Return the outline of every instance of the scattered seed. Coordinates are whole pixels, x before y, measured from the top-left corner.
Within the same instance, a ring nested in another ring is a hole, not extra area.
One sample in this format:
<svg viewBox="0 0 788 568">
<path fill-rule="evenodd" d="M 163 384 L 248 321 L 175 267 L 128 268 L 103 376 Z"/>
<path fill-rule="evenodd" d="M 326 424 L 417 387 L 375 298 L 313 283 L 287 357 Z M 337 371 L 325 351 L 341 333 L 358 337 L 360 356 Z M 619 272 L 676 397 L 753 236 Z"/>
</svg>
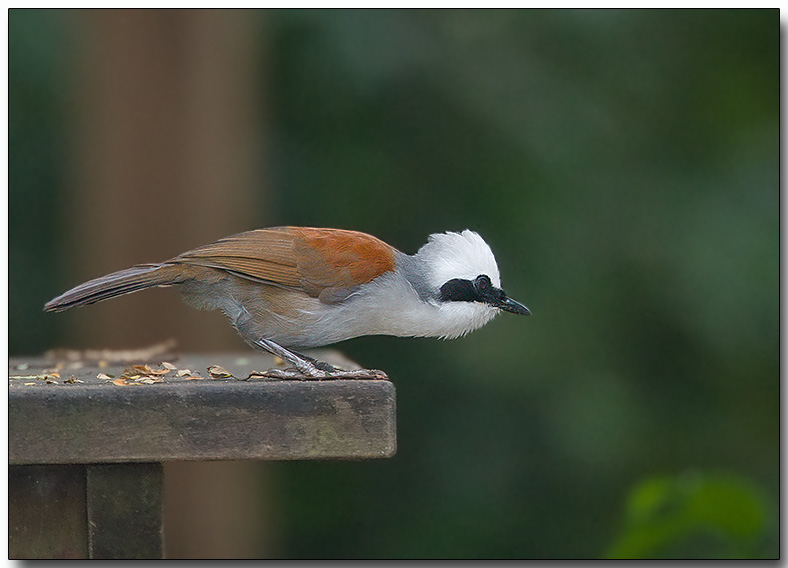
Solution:
<svg viewBox="0 0 788 568">
<path fill-rule="evenodd" d="M 228 371 L 222 367 L 217 365 L 212 365 L 207 368 L 208 373 L 210 374 L 212 378 L 234 378 L 234 376 Z"/>
</svg>

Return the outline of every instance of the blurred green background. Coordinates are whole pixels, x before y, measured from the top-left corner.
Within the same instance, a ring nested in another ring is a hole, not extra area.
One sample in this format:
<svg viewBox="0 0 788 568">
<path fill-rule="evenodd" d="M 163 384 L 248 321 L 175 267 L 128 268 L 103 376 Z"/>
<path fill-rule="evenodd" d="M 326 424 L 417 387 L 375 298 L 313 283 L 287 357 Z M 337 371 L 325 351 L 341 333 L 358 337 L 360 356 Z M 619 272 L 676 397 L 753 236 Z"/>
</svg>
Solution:
<svg viewBox="0 0 788 568">
<path fill-rule="evenodd" d="M 432 232 L 470 228 L 482 233 L 496 254 L 506 291 L 534 312 L 528 319 L 505 315 L 464 339 L 453 342 L 367 336 L 337 347 L 364 365 L 385 369 L 398 388 L 398 455 L 384 461 L 275 463 L 271 465 L 273 542 L 259 554 L 295 558 L 538 558 L 623 557 L 776 558 L 779 553 L 779 10 L 280 10 L 251 12 L 253 77 L 256 93 L 259 165 L 247 191 L 260 192 L 251 225 L 213 236 L 276 224 L 345 227 L 369 232 L 412 254 Z M 80 16 L 68 11 L 11 10 L 9 30 L 9 350 L 12 355 L 39 353 L 53 346 L 102 347 L 75 344 L 65 320 L 41 312 L 44 302 L 91 274 L 74 274 L 64 262 L 63 235 L 93 221 L 61 214 L 76 184 L 70 149 L 80 134 L 75 123 L 81 80 L 72 62 L 80 57 Z M 161 253 L 138 261 L 158 261 L 186 249 L 167 249 L 168 231 L 188 234 L 191 225 L 211 221 L 192 217 L 180 224 L 175 210 L 175 228 L 160 231 Z"/>
</svg>

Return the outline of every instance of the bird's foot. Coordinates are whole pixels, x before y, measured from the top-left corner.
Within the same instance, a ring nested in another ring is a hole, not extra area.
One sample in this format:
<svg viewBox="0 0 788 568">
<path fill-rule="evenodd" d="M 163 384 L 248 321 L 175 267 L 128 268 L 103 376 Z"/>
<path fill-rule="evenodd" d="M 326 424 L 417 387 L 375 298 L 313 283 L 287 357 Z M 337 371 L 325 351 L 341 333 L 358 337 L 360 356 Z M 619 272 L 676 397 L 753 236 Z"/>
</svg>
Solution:
<svg viewBox="0 0 788 568">
<path fill-rule="evenodd" d="M 321 361 L 296 353 L 285 348 L 272 341 L 265 339 L 259 339 L 255 344 L 280 358 L 293 364 L 294 368 L 280 369 L 271 369 L 254 375 L 264 378 L 298 380 L 326 380 L 349 379 L 388 380 L 388 377 L 384 371 L 368 369 L 343 370 Z"/>
<path fill-rule="evenodd" d="M 364 369 L 344 370 L 336 368 L 330 371 L 315 368 L 314 371 L 306 373 L 294 367 L 282 369 L 275 368 L 260 372 L 254 372 L 249 378 L 257 378 L 287 380 L 339 380 L 343 379 L 362 380 L 388 380 L 387 374 L 383 371 L 371 369 Z"/>
</svg>

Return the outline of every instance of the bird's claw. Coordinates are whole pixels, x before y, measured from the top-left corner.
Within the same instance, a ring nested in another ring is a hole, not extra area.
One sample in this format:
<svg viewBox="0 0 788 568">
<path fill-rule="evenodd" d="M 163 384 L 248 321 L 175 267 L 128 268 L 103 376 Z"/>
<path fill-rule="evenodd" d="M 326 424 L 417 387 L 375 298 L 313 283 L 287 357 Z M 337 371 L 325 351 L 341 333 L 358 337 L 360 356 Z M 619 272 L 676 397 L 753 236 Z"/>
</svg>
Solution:
<svg viewBox="0 0 788 568">
<path fill-rule="evenodd" d="M 252 373 L 249 378 L 256 378 L 286 380 L 339 380 L 343 379 L 360 380 L 389 380 L 387 374 L 383 371 L 372 369 L 357 369 L 348 371 L 336 368 L 330 371 L 323 370 L 315 368 L 307 374 L 296 368 L 293 367 L 284 369 L 270 369 L 266 371 Z"/>
</svg>

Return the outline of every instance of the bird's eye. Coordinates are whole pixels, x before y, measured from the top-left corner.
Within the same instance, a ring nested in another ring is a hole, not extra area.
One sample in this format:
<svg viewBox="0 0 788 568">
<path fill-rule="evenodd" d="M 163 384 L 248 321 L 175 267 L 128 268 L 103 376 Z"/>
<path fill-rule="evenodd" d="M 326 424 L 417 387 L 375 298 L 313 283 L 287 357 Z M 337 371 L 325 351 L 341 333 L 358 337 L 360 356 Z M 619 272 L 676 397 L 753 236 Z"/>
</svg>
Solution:
<svg viewBox="0 0 788 568">
<path fill-rule="evenodd" d="M 480 291 L 484 291 L 488 290 L 491 286 L 491 281 L 487 275 L 481 275 L 476 278 L 476 285 Z"/>
</svg>

